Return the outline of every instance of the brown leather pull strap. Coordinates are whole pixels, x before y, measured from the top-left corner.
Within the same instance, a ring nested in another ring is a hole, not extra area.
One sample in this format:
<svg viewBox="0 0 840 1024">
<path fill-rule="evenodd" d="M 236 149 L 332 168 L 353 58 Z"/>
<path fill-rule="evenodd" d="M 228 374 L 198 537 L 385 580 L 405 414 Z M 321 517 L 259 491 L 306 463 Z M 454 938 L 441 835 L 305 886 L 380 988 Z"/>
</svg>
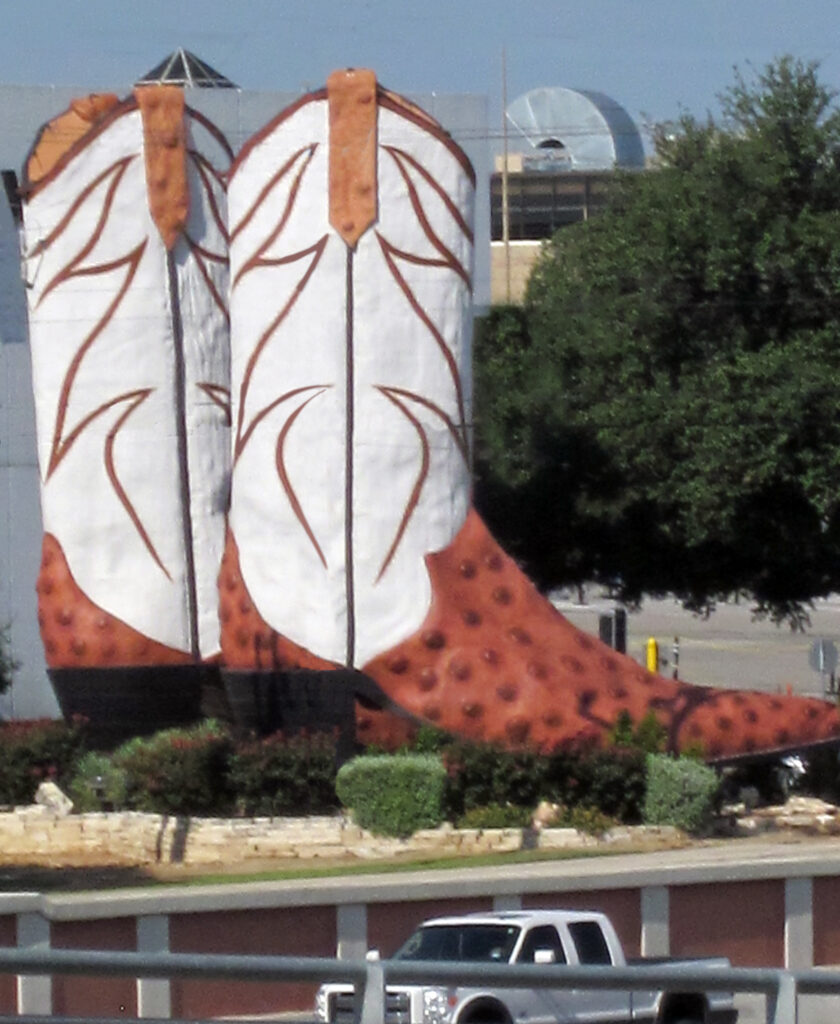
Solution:
<svg viewBox="0 0 840 1024">
<path fill-rule="evenodd" d="M 354 248 L 362 235 L 377 219 L 377 177 L 376 173 L 377 121 L 376 76 L 371 70 L 346 69 L 334 72 L 328 77 L 327 88 L 329 115 L 329 221 L 349 247 Z"/>
<path fill-rule="evenodd" d="M 185 103 L 182 89 L 176 86 L 154 86 L 138 87 L 135 91 L 143 122 L 147 190 L 150 212 L 165 246 L 168 250 L 172 248 L 186 223 L 189 207 L 186 155 L 186 133 L 184 117 Z"/>
</svg>

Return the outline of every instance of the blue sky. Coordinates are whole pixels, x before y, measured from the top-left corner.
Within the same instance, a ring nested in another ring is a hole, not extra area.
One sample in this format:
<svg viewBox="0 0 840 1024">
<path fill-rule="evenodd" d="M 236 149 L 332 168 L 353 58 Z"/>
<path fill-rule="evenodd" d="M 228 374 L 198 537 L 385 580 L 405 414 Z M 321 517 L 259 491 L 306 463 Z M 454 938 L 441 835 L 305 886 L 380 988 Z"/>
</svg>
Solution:
<svg viewBox="0 0 840 1024">
<path fill-rule="evenodd" d="M 332 68 L 344 66 L 373 66 L 382 82 L 400 92 L 468 92 L 490 96 L 491 126 L 500 119 L 501 51 L 506 49 L 509 100 L 536 86 L 559 85 L 603 91 L 623 105 L 636 120 L 676 118 L 682 108 L 698 115 L 717 108 L 716 95 L 733 80 L 732 66 L 760 68 L 783 52 L 820 61 L 823 81 L 840 89 L 840 34 L 837 30 L 838 0 L 543 0 L 162 0 L 0 0 L 3 30 L 0 36 L 0 81 L 6 84 L 77 85 L 89 90 L 131 82 L 179 45 L 194 51 L 242 87 L 263 90 L 300 90 L 321 85 Z"/>
</svg>

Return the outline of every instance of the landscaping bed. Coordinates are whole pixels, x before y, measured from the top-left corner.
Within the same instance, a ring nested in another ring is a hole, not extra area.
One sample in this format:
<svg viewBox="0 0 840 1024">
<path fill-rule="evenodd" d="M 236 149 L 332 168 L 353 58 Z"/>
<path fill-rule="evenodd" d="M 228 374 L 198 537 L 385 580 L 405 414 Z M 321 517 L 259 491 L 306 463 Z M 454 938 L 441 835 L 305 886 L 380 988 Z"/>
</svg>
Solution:
<svg viewBox="0 0 840 1024">
<path fill-rule="evenodd" d="M 297 872 L 470 862 L 478 858 L 546 858 L 601 855 L 618 851 L 658 849 L 767 834 L 814 836 L 840 834 L 840 819 L 834 804 L 798 796 L 775 805 L 757 790 L 728 775 L 729 791 L 750 797 L 746 802 L 722 804 L 719 775 L 698 759 L 662 754 L 655 722 L 621 722 L 608 748 L 584 741 L 546 753 L 507 751 L 484 744 L 458 742 L 441 734 L 424 735 L 413 749 L 390 754 L 369 751 L 337 768 L 334 737 L 305 735 L 234 738 L 223 726 L 209 720 L 192 727 L 134 739 L 114 751 L 85 750 L 83 723 L 14 723 L 0 726 L 0 817 L 0 864 L 9 870 L 102 871 L 126 870 L 133 881 L 221 873 Z M 837 757 L 825 762 L 821 784 L 837 789 Z"/>
</svg>

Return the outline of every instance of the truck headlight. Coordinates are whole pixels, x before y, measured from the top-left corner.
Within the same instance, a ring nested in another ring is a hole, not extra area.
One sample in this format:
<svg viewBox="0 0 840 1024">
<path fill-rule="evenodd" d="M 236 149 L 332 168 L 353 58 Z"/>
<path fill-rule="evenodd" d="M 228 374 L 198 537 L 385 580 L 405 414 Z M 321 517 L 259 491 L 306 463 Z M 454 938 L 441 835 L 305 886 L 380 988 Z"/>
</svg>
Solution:
<svg viewBox="0 0 840 1024">
<path fill-rule="evenodd" d="M 440 988 L 426 988 L 423 992 L 423 1024 L 448 1024 L 451 1018 L 453 1009 L 449 1002 L 447 990 Z"/>
<path fill-rule="evenodd" d="M 328 1002 L 326 990 L 323 986 L 317 990 L 315 1005 L 315 1017 L 318 1022 L 328 1022 Z"/>
</svg>

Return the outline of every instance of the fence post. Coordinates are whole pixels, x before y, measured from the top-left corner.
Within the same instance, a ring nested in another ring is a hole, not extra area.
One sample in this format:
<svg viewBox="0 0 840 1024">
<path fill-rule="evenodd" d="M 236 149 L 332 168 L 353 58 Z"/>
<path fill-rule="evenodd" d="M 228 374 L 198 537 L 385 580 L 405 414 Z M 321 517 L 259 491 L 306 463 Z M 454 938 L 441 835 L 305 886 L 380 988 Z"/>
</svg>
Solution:
<svg viewBox="0 0 840 1024">
<path fill-rule="evenodd" d="M 668 956 L 670 952 L 670 929 L 669 890 L 667 886 L 645 886 L 641 891 L 641 956 Z"/>
<path fill-rule="evenodd" d="M 358 990 L 356 994 L 356 1000 L 359 1011 L 357 1018 L 360 1024 L 383 1024 L 385 1015 L 385 996 L 384 975 L 381 962 L 377 959 L 370 959 L 367 963 L 366 977 L 360 1001 Z"/>
<path fill-rule="evenodd" d="M 797 993 L 795 977 L 788 971 L 781 971 L 779 975 L 778 986 L 775 991 L 767 994 L 767 1024 L 797 1024 Z"/>
<path fill-rule="evenodd" d="M 367 939 L 367 904 L 341 904 L 336 909 L 337 947 L 337 959 L 363 960 L 368 950 Z"/>
<path fill-rule="evenodd" d="M 493 903 L 493 912 L 518 911 L 522 910 L 522 899 L 520 895 L 506 894 L 494 896 Z"/>
<path fill-rule="evenodd" d="M 52 1014 L 52 978 L 48 975 L 17 975 L 17 991 L 18 1013 L 22 1015 L 38 1015 L 48 1016 Z M 39 950 L 48 956 L 51 942 L 49 921 L 42 914 L 24 912 L 17 916 L 17 946 L 22 949 Z"/>
<path fill-rule="evenodd" d="M 139 1018 L 150 1017 L 165 1019 L 171 1017 L 171 979 L 137 978 L 137 1012 Z M 136 920 L 136 942 L 138 951 L 148 953 L 169 953 L 169 915 L 139 916 Z"/>
<path fill-rule="evenodd" d="M 806 969 L 814 966 L 813 901 L 813 878 L 787 878 L 785 884 L 784 966 L 788 969 Z"/>
</svg>

